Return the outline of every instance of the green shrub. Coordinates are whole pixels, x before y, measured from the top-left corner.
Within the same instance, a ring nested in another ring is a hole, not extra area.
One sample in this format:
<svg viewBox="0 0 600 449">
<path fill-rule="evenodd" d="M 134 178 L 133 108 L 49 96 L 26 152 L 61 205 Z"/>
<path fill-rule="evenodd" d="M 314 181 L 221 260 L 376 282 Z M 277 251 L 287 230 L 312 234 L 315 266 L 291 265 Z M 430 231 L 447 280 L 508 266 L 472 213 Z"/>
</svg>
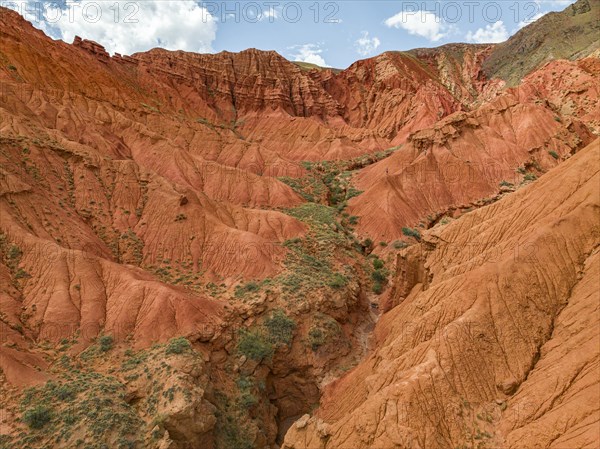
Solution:
<svg viewBox="0 0 600 449">
<path fill-rule="evenodd" d="M 378 269 L 373 271 L 371 276 L 373 281 L 383 283 L 387 281 L 387 277 L 385 273 L 381 270 Z"/>
<path fill-rule="evenodd" d="M 239 378 L 236 382 L 238 388 L 240 392 L 239 404 L 245 408 L 250 408 L 258 403 L 258 399 L 256 397 L 252 392 L 254 385 L 254 380 L 250 377 L 243 376 Z"/>
<path fill-rule="evenodd" d="M 19 259 L 22 255 L 22 252 L 19 247 L 15 245 L 11 245 L 9 249 L 7 254 L 8 258 L 12 261 Z"/>
<path fill-rule="evenodd" d="M 348 280 L 345 276 L 340 273 L 335 272 L 337 273 L 333 273 L 332 277 L 327 281 L 327 285 L 335 289 L 340 289 L 342 288 L 348 284 Z"/>
<path fill-rule="evenodd" d="M 242 297 L 247 293 L 251 293 L 256 292 L 260 289 L 260 285 L 258 283 L 251 281 L 242 286 L 243 285 L 240 285 L 236 286 L 234 295 L 238 298 Z"/>
<path fill-rule="evenodd" d="M 526 173 L 524 177 L 524 181 L 534 181 L 538 178 L 537 177 L 535 174 L 531 173 Z"/>
<path fill-rule="evenodd" d="M 20 279 L 27 278 L 31 277 L 30 274 L 23 269 L 22 268 L 18 268 L 14 276 L 15 279 Z"/>
<path fill-rule="evenodd" d="M 325 334 L 323 330 L 317 327 L 312 327 L 309 331 L 308 335 L 309 337 L 309 342 L 313 351 L 315 351 L 321 346 L 325 343 Z"/>
<path fill-rule="evenodd" d="M 62 401 L 69 401 L 75 398 L 76 394 L 76 391 L 68 385 L 60 385 L 62 386 L 58 386 L 55 390 L 55 394 L 56 398 Z"/>
<path fill-rule="evenodd" d="M 499 185 L 501 186 L 499 187 L 513 187 L 513 184 L 505 180 L 502 180 Z"/>
<path fill-rule="evenodd" d="M 112 336 L 108 335 L 104 335 L 104 336 L 99 337 L 98 341 L 100 350 L 102 352 L 106 352 L 112 349 L 114 340 Z"/>
<path fill-rule="evenodd" d="M 190 350 L 191 350 L 191 345 L 189 341 L 184 337 L 172 338 L 167 345 L 166 350 L 166 354 L 181 354 Z"/>
<path fill-rule="evenodd" d="M 265 326 L 269 334 L 270 341 L 276 344 L 284 344 L 289 345 L 292 341 L 294 332 L 296 325 L 295 321 L 287 316 L 282 310 L 275 310 L 270 317 L 266 319 Z"/>
<path fill-rule="evenodd" d="M 274 349 L 272 345 L 259 330 L 242 330 L 239 335 L 239 339 L 237 347 L 237 351 L 248 358 L 259 362 L 265 359 L 269 359 L 273 356 Z"/>
<path fill-rule="evenodd" d="M 373 242 L 370 238 L 366 238 L 360 245 L 360 250 L 366 255 L 371 253 L 373 249 Z"/>
<path fill-rule="evenodd" d="M 373 265 L 374 271 L 370 274 L 373 281 L 372 291 L 376 294 L 381 294 L 384 286 L 387 282 L 387 278 L 388 272 L 385 270 L 383 261 L 377 258 L 373 260 Z"/>
<path fill-rule="evenodd" d="M 241 393 L 240 398 L 240 405 L 246 408 L 250 408 L 258 403 L 258 399 L 251 393 L 247 391 L 245 391 Z"/>
<path fill-rule="evenodd" d="M 559 155 L 554 151 L 552 150 L 548 152 L 550 153 L 549 154 L 555 159 L 559 159 Z"/>
<path fill-rule="evenodd" d="M 409 228 L 407 227 L 403 227 L 402 230 L 403 235 L 414 238 L 418 241 L 420 241 L 421 237 L 420 232 L 416 229 Z"/>
<path fill-rule="evenodd" d="M 376 294 L 381 294 L 383 290 L 383 284 L 379 282 L 375 282 L 372 287 L 372 291 Z"/>
<path fill-rule="evenodd" d="M 72 425 L 77 422 L 77 416 L 75 416 L 72 412 L 68 411 L 63 415 L 63 422 L 67 425 Z"/>
<path fill-rule="evenodd" d="M 52 413 L 50 409 L 42 405 L 38 405 L 31 409 L 26 410 L 23 416 L 23 420 L 30 428 L 35 429 L 39 429 L 43 428 L 46 424 L 50 422 L 52 418 Z"/>
</svg>

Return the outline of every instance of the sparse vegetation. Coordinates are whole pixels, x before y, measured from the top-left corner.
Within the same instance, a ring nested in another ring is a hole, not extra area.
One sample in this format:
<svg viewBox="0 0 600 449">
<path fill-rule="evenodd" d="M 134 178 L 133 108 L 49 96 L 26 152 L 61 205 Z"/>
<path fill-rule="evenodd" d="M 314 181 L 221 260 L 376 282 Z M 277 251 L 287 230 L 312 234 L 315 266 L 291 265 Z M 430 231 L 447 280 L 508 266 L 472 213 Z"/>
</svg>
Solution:
<svg viewBox="0 0 600 449">
<path fill-rule="evenodd" d="M 238 340 L 237 351 L 248 358 L 259 362 L 265 360 L 270 359 L 274 353 L 274 349 L 272 344 L 260 329 L 254 329 L 252 330 L 243 330 L 239 332 Z"/>
<path fill-rule="evenodd" d="M 98 342 L 100 351 L 102 352 L 106 352 L 112 349 L 114 341 L 112 336 L 108 335 L 104 335 L 100 337 L 99 336 Z"/>
<path fill-rule="evenodd" d="M 377 257 L 373 259 L 373 270 L 371 274 L 371 278 L 373 282 L 372 291 L 376 294 L 381 294 L 384 288 L 388 281 L 388 272 L 384 266 L 384 262 Z"/>
<path fill-rule="evenodd" d="M 306 161 L 301 164 L 309 173 L 301 178 L 291 177 L 281 177 L 280 180 L 288 185 L 307 201 L 315 203 L 325 204 L 341 211 L 346 207 L 347 201 L 361 194 L 351 183 L 352 175 L 358 170 L 383 159 L 392 154 L 399 147 L 393 147 L 388 150 L 364 155 L 349 160 L 335 161 L 322 161 L 318 162 Z"/>
<path fill-rule="evenodd" d="M 321 346 L 325 343 L 325 332 L 320 328 L 316 327 L 312 327 L 309 331 L 309 340 L 312 350 L 315 351 Z"/>
<path fill-rule="evenodd" d="M 136 438 L 135 433 L 143 424 L 137 414 L 124 400 L 125 387 L 117 379 L 94 372 L 82 371 L 71 367 L 67 373 L 62 374 L 60 381 L 49 381 L 43 385 L 25 390 L 21 401 L 22 419 L 31 431 L 21 433 L 14 447 L 26 447 L 37 448 L 48 447 L 43 443 L 49 437 L 56 442 L 63 441 L 66 447 L 75 447 L 75 434 L 86 439 L 90 442 L 87 447 L 95 449 L 106 447 L 113 437 L 117 440 L 135 442 Z"/>
<path fill-rule="evenodd" d="M 278 309 L 276 310 L 266 319 L 264 324 L 268 332 L 271 342 L 276 345 L 281 344 L 289 345 L 292 341 L 296 325 L 295 321 L 286 315 L 283 311 Z"/>
<path fill-rule="evenodd" d="M 52 418 L 52 414 L 51 409 L 44 405 L 39 404 L 34 407 L 26 410 L 23 415 L 23 421 L 32 429 L 41 429 L 50 422 Z"/>
<path fill-rule="evenodd" d="M 245 294 L 258 292 L 260 289 L 260 285 L 256 282 L 252 281 L 245 284 L 236 286 L 234 294 L 236 298 L 241 298 L 245 296 Z"/>
<path fill-rule="evenodd" d="M 403 227 L 402 230 L 403 235 L 414 238 L 417 242 L 421 240 L 421 235 L 419 231 L 415 227 L 415 229 L 407 227 Z"/>
<path fill-rule="evenodd" d="M 250 408 L 258 403 L 257 397 L 253 394 L 254 384 L 254 380 L 249 377 L 243 376 L 238 379 L 236 383 L 240 394 L 239 398 L 239 402 L 242 407 L 247 409 Z"/>
<path fill-rule="evenodd" d="M 373 261 L 373 267 L 375 270 L 379 270 L 383 268 L 384 267 L 384 263 L 382 260 L 378 258 L 374 258 Z"/>
<path fill-rule="evenodd" d="M 340 289 L 344 287 L 348 284 L 348 280 L 347 277 L 340 273 L 337 272 L 332 274 L 330 278 L 327 281 L 327 285 L 330 287 L 334 289 Z"/>
<path fill-rule="evenodd" d="M 177 337 L 179 338 L 174 338 L 169 341 L 166 347 L 165 354 L 181 354 L 190 350 L 191 350 L 191 345 L 189 341 L 184 337 Z"/>
<path fill-rule="evenodd" d="M 314 322 L 308 332 L 308 342 L 312 350 L 316 351 L 321 347 L 329 343 L 334 344 L 339 344 L 340 342 L 339 338 L 342 336 L 342 332 L 340 324 L 334 318 L 322 313 L 316 313 L 314 317 Z"/>
<path fill-rule="evenodd" d="M 405 248 L 408 246 L 409 246 L 406 242 L 399 240 L 398 240 L 393 243 L 393 248 L 398 250 L 401 249 Z"/>
</svg>

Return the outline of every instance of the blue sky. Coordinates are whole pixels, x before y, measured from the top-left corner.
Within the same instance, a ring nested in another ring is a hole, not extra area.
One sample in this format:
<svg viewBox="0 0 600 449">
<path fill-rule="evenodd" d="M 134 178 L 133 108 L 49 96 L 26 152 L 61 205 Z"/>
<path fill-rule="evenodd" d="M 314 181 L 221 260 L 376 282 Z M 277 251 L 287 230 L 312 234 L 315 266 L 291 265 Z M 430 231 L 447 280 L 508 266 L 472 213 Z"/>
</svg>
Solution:
<svg viewBox="0 0 600 449">
<path fill-rule="evenodd" d="M 37 2 L 33 0 L 11 1 L 0 0 L 0 4 L 16 9 L 35 25 L 53 37 L 71 42 L 74 35 L 98 41 L 110 51 L 128 54 L 156 47 L 200 52 L 237 51 L 252 47 L 267 50 L 274 50 L 292 60 L 301 60 L 327 66 L 345 68 L 355 61 L 390 50 L 404 50 L 420 47 L 432 47 L 451 42 L 499 42 L 506 39 L 524 25 L 551 11 L 560 11 L 575 0 L 441 1 L 354 1 L 350 0 L 334 1 L 217 1 L 197 2 L 193 0 L 161 1 L 95 1 L 83 0 L 51 2 Z"/>
</svg>

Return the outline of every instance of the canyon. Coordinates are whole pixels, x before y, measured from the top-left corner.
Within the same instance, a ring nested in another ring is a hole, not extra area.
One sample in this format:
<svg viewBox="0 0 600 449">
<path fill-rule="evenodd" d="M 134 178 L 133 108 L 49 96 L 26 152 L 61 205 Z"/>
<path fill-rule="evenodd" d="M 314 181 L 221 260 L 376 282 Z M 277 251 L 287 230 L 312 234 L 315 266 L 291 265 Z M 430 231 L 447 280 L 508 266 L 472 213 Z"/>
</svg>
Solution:
<svg viewBox="0 0 600 449">
<path fill-rule="evenodd" d="M 13 11 L 0 7 L 0 297 L 0 448 L 312 449 L 471 448 L 592 448 L 600 446 L 599 248 L 600 238 L 600 87 L 600 0 L 579 0 L 559 13 L 550 13 L 501 44 L 451 44 L 436 48 L 384 53 L 339 70 L 299 65 L 274 52 L 250 49 L 237 53 L 199 54 L 158 49 L 131 55 L 109 55 L 101 44 L 77 37 L 72 44 L 51 39 Z"/>
</svg>

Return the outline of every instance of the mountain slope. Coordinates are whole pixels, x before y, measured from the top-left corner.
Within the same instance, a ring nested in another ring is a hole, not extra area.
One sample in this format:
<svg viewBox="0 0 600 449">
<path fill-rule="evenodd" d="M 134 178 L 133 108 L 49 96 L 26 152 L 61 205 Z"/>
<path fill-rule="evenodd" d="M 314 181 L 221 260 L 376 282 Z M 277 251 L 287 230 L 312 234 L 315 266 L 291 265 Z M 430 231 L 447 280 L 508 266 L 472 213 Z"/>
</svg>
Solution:
<svg viewBox="0 0 600 449">
<path fill-rule="evenodd" d="M 311 418 L 298 421 L 289 432 L 283 447 L 289 449 L 334 447 L 342 449 L 360 448 L 531 447 L 595 447 L 600 442 L 598 388 L 598 302 L 597 282 L 599 241 L 598 216 L 600 212 L 599 172 L 600 140 L 596 141 L 534 183 L 492 205 L 476 210 L 448 225 L 436 227 L 423 236 L 423 242 L 406 250 L 400 257 L 392 309 L 377 323 L 373 353 L 357 368 L 327 388 L 320 408 Z"/>
<path fill-rule="evenodd" d="M 495 197 L 506 187 L 517 186 L 526 179 L 532 179 L 590 142 L 598 119 L 598 86 L 600 82 L 600 65 L 598 59 L 594 57 L 575 62 L 555 62 L 529 75 L 521 86 L 501 92 L 494 98 L 470 112 L 457 112 L 409 136 L 406 142 L 389 157 L 364 169 L 354 177 L 353 182 L 363 193 L 349 202 L 349 212 L 360 217 L 358 231 L 380 241 L 390 241 L 401 238 L 403 227 L 428 226 L 445 216 L 451 218 L 478 204 L 482 199 Z M 562 76 L 556 81 L 553 75 L 559 69 Z"/>
<path fill-rule="evenodd" d="M 579 0 L 562 11 L 549 13 L 533 23 L 523 28 L 508 40 L 496 46 L 493 51 L 483 64 L 483 70 L 489 78 L 499 78 L 505 80 L 509 86 L 516 86 L 523 77 L 546 62 L 556 59 L 575 59 L 587 56 L 600 47 L 600 0 Z"/>
<path fill-rule="evenodd" d="M 600 132 L 598 93 L 600 65 L 597 55 L 575 60 L 553 60 L 531 72 L 517 88 L 505 89 L 503 80 L 487 78 L 481 66 L 497 46 L 459 44 L 378 55 L 340 71 L 295 64 L 275 53 L 251 49 L 237 53 L 201 54 L 156 49 L 130 56 L 109 56 L 100 44 L 78 38 L 71 44 L 52 40 L 13 12 L 0 7 L 0 396 L 0 447 L 32 448 L 275 449 L 284 444 L 313 447 L 375 446 L 442 447 L 493 440 L 495 446 L 573 441 L 582 446 L 595 440 L 594 361 L 571 348 L 591 346 L 596 317 L 590 299 L 598 262 L 592 252 L 598 236 L 590 224 L 597 215 L 595 149 L 585 148 Z M 442 341 L 458 327 L 458 342 Z M 541 263 L 529 260 L 532 244 Z M 498 408 L 511 411 L 494 422 Z M 369 338 L 378 319 L 373 345 Z"/>
</svg>

